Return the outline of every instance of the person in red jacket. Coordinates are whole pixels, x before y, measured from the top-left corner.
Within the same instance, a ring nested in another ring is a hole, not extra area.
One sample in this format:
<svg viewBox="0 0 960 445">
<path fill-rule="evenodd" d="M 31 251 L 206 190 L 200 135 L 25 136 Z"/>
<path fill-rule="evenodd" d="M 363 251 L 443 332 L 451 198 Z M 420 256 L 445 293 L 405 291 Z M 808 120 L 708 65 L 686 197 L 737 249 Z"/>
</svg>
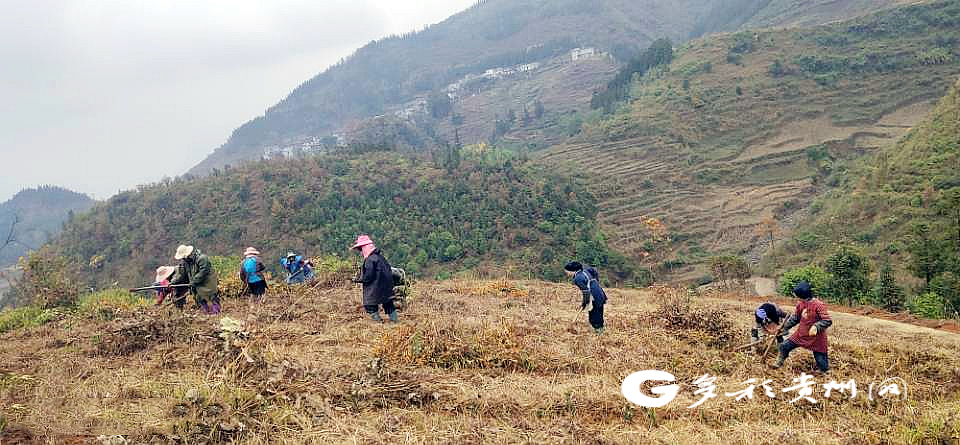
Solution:
<svg viewBox="0 0 960 445">
<path fill-rule="evenodd" d="M 780 356 L 772 368 L 780 368 L 793 349 L 802 347 L 812 351 L 817 366 L 820 372 L 827 373 L 829 368 L 827 329 L 833 324 L 825 303 L 814 297 L 809 283 L 802 281 L 796 285 L 793 292 L 800 300 L 796 307 L 794 314 L 787 320 L 782 329 L 781 335 L 786 335 L 790 328 L 799 324 L 798 328 L 789 339 L 780 344 Z"/>
</svg>

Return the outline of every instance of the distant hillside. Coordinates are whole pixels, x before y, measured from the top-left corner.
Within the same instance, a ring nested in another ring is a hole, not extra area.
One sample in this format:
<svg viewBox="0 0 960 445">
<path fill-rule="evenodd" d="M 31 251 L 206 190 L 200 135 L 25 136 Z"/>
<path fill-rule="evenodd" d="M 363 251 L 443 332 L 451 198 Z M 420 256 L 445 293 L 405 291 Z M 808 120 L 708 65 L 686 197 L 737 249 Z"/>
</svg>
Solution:
<svg viewBox="0 0 960 445">
<path fill-rule="evenodd" d="M 298 86 L 287 98 L 234 131 L 227 142 L 189 172 L 202 175 L 217 167 L 299 149 L 322 150 L 348 137 L 354 127 L 365 125 L 362 121 L 382 115 L 398 115 L 425 135 L 416 148 L 441 146 L 458 138 L 467 143 L 496 139 L 493 132 L 510 132 L 512 140 L 544 146 L 560 142 L 567 114 L 584 109 L 593 90 L 612 76 L 618 64 L 630 59 L 655 39 L 664 37 L 680 43 L 693 36 L 739 26 L 824 22 L 868 13 L 897 3 L 892 0 L 844 0 L 813 6 L 784 0 L 771 2 L 732 0 L 629 1 L 625 0 L 486 0 L 423 31 L 371 42 L 337 65 Z M 546 116 L 523 119 L 539 105 L 546 111 Z M 593 49 L 595 55 L 574 56 L 575 48 Z"/>
<path fill-rule="evenodd" d="M 69 222 L 53 246 L 82 264 L 98 265 L 92 276 L 101 283 L 136 284 L 147 280 L 155 267 L 173 262 L 172 255 L 178 243 L 194 244 L 207 253 L 235 257 L 248 245 L 259 247 L 271 269 L 277 269 L 276 260 L 287 251 L 350 257 L 349 244 L 361 233 L 370 234 L 383 249 L 388 260 L 420 276 L 444 275 L 469 269 L 498 276 L 507 273 L 552 278 L 561 278 L 563 263 L 575 257 L 604 267 L 607 277 L 617 282 L 630 277 L 631 271 L 622 256 L 610 251 L 595 221 L 596 211 L 591 198 L 577 181 L 562 172 L 553 173 L 507 153 L 478 146 L 437 154 L 434 162 L 387 152 L 339 153 L 327 156 L 259 162 L 199 179 L 170 181 L 120 194 Z"/>
<path fill-rule="evenodd" d="M 16 263 L 19 257 L 23 255 L 30 249 L 37 249 L 60 231 L 62 225 L 72 213 L 85 211 L 94 205 L 95 201 L 86 195 L 55 186 L 44 186 L 37 188 L 24 190 L 0 205 L 0 245 L 4 244 L 12 224 L 16 221 L 13 236 L 15 240 L 0 251 L 0 267 Z"/>
<path fill-rule="evenodd" d="M 667 270 L 702 274 L 704 269 L 686 267 L 720 251 L 748 256 L 755 264 L 776 240 L 789 235 L 812 198 L 822 190 L 838 185 L 829 176 L 833 169 L 894 142 L 922 119 L 960 74 L 960 48 L 955 30 L 960 20 L 960 2 L 955 0 L 904 7 L 851 21 L 805 29 L 752 31 L 706 37 L 678 47 L 670 67 L 653 70 L 633 83 L 630 101 L 608 116 L 587 115 L 575 139 L 538 154 L 538 161 L 551 166 L 584 169 L 591 180 L 589 188 L 598 198 L 599 218 L 605 229 L 619 240 L 620 251 Z M 654 242 L 649 223 L 652 218 L 666 225 L 670 242 Z"/>
<path fill-rule="evenodd" d="M 905 271 L 926 260 L 933 278 L 947 270 L 960 277 L 960 264 L 957 260 L 960 249 L 960 134 L 960 81 L 957 81 L 951 91 L 928 117 L 897 144 L 879 152 L 848 170 L 836 172 L 831 178 L 839 183 L 839 187 L 814 202 L 811 208 L 811 215 L 802 222 L 795 233 L 770 259 L 772 264 L 781 268 L 830 255 L 837 244 L 851 244 L 860 248 L 878 264 L 888 262 Z M 922 253 L 916 244 L 924 238 L 929 239 L 932 252 Z M 926 226 L 925 235 L 917 232 L 918 225 Z M 918 281 L 924 279 L 922 271 L 914 271 Z M 931 255 L 926 259 L 918 258 L 918 253 Z"/>
</svg>

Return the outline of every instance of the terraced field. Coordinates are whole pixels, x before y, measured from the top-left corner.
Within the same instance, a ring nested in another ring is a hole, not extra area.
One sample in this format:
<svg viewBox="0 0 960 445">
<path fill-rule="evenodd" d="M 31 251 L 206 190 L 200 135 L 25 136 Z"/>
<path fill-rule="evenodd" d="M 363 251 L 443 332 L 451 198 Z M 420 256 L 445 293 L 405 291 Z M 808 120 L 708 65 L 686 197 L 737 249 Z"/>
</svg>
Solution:
<svg viewBox="0 0 960 445">
<path fill-rule="evenodd" d="M 756 262 L 770 246 L 769 230 L 758 227 L 763 220 L 773 220 L 774 239 L 789 236 L 799 213 L 819 193 L 829 187 L 831 177 L 846 163 L 894 143 L 927 114 L 960 73 L 960 58 L 954 57 L 935 63 L 922 62 L 939 30 L 925 21 L 931 16 L 960 16 L 956 1 L 918 5 L 852 21 L 806 29 L 763 31 L 722 35 L 696 40 L 677 49 L 675 59 L 667 69 L 654 70 L 634 83 L 631 103 L 599 123 L 584 125 L 578 138 L 539 153 L 537 159 L 546 164 L 583 171 L 598 202 L 601 221 L 622 252 L 654 265 L 699 263 L 718 252 L 741 254 Z M 665 224 L 672 242 L 656 243 L 646 221 L 655 217 Z M 670 270 L 691 277 L 704 269 L 700 266 Z M 901 23 L 901 33 L 877 30 L 892 22 Z M 862 62 L 876 57 L 889 58 L 876 67 Z"/>
</svg>

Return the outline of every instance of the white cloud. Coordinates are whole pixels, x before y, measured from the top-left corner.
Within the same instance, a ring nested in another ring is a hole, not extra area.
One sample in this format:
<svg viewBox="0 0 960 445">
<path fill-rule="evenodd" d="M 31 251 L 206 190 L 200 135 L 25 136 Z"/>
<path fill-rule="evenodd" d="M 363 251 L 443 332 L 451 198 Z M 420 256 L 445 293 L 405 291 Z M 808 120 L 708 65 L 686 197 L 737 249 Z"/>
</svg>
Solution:
<svg viewBox="0 0 960 445">
<path fill-rule="evenodd" d="M 469 6 L 475 0 L 327 0 L 323 1 L 175 0 L 138 1 L 130 0 L 0 0 L 0 59 L 5 62 L 0 74 L 0 97 L 4 97 L 0 118 L 0 152 L 5 171 L 0 183 L 0 202 L 24 188 L 42 184 L 57 184 L 105 198 L 119 190 L 181 174 L 226 140 L 230 131 L 283 98 L 290 90 L 372 39 L 423 28 Z"/>
</svg>

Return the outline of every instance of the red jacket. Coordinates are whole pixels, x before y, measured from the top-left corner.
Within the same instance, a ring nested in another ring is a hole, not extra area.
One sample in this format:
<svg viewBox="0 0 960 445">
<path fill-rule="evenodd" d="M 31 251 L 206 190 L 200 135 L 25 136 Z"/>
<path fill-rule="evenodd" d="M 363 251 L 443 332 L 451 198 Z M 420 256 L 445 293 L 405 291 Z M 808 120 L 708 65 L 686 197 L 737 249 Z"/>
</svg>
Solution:
<svg viewBox="0 0 960 445">
<path fill-rule="evenodd" d="M 828 346 L 826 330 L 832 323 L 832 322 L 825 303 L 818 299 L 814 299 L 801 301 L 796 307 L 795 313 L 787 322 L 784 328 L 785 330 L 799 323 L 799 326 L 789 339 L 791 341 L 799 346 L 809 349 L 812 351 L 826 353 Z M 809 329 L 815 325 L 819 328 L 816 336 L 809 336 Z"/>
</svg>

